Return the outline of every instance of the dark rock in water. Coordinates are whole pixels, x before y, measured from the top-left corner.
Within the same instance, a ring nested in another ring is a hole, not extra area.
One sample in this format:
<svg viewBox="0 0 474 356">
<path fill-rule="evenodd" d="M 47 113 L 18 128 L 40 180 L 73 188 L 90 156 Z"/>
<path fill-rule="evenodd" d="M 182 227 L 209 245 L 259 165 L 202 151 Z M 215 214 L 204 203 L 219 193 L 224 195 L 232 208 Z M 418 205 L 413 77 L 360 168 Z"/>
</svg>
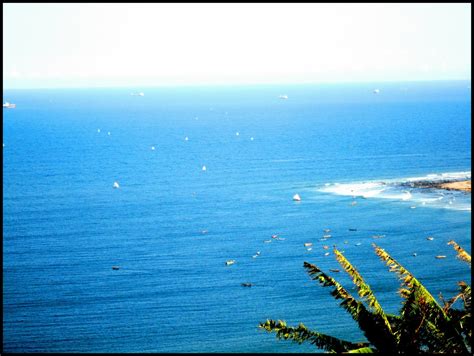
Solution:
<svg viewBox="0 0 474 356">
<path fill-rule="evenodd" d="M 250 287 L 254 285 L 251 283 L 241 283 L 241 286 L 246 287 Z"/>
<path fill-rule="evenodd" d="M 112 266 L 112 270 L 119 270 L 120 267 L 116 266 Z"/>
</svg>

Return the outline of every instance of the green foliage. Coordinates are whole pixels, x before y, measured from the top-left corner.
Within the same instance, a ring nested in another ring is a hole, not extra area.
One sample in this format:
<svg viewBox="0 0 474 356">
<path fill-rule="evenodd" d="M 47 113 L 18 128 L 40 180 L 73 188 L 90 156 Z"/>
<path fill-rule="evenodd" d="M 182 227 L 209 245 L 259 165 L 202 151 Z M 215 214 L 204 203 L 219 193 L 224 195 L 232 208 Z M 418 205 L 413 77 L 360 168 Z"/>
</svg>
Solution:
<svg viewBox="0 0 474 356">
<path fill-rule="evenodd" d="M 448 245 L 452 245 L 457 252 L 458 254 L 458 258 L 470 264 L 471 264 L 471 256 L 454 241 L 452 240 L 451 239 L 448 243 Z"/>
<path fill-rule="evenodd" d="M 352 278 L 353 282 L 357 287 L 359 296 L 368 302 L 370 310 L 375 313 L 381 317 L 384 321 L 387 332 L 392 333 L 391 327 L 388 321 L 382 308 L 375 297 L 369 285 L 365 283 L 364 279 L 362 277 L 359 273 L 342 254 L 338 250 L 334 249 L 334 251 L 337 261 L 342 265 L 345 270 Z"/>
<path fill-rule="evenodd" d="M 374 353 L 374 350 L 372 348 L 368 347 L 361 347 L 363 348 L 355 349 L 348 351 L 348 353 Z"/>
<path fill-rule="evenodd" d="M 396 273 L 401 281 L 399 292 L 404 300 L 399 315 L 386 314 L 377 300 L 373 292 L 354 266 L 335 248 L 334 252 L 337 260 L 349 275 L 356 287 L 360 300 L 351 295 L 341 284 L 314 265 L 304 261 L 304 267 L 312 279 L 331 289 L 330 294 L 337 300 L 341 300 L 340 305 L 355 320 L 367 339 L 367 343 L 354 343 L 310 330 L 301 324 L 297 327 L 288 327 L 284 321 L 268 320 L 264 323 L 260 323 L 259 327 L 269 332 L 275 332 L 278 339 L 291 340 L 298 343 L 309 342 L 326 351 L 342 353 L 370 353 L 374 352 L 389 353 L 453 353 L 470 354 L 472 333 L 471 322 L 471 288 L 464 282 L 459 283 L 460 292 L 441 306 L 421 283 L 405 268 L 381 248 L 373 244 L 376 254 L 387 264 L 390 272 Z M 458 257 L 470 264 L 470 255 L 453 241 L 450 241 L 458 253 Z M 455 301 L 462 301 L 463 309 L 453 309 Z"/>
<path fill-rule="evenodd" d="M 291 340 L 300 344 L 305 341 L 306 341 L 328 351 L 339 352 L 337 353 L 346 352 L 355 348 L 359 348 L 368 347 L 368 343 L 354 343 L 346 341 L 323 334 L 309 330 L 301 322 L 298 327 L 288 327 L 285 322 L 280 320 L 276 321 L 268 320 L 266 322 L 261 324 L 260 327 L 268 331 L 276 332 L 276 337 L 279 339 Z"/>
<path fill-rule="evenodd" d="M 304 265 L 312 279 L 316 280 L 325 287 L 332 287 L 331 295 L 336 299 L 342 299 L 341 305 L 352 317 L 359 325 L 360 328 L 368 340 L 381 351 L 388 351 L 392 349 L 395 339 L 391 337 L 392 333 L 386 327 L 384 318 L 378 314 L 370 312 L 361 301 L 356 300 L 346 289 L 331 277 L 327 275 L 316 266 L 306 262 L 305 261 Z"/>
</svg>

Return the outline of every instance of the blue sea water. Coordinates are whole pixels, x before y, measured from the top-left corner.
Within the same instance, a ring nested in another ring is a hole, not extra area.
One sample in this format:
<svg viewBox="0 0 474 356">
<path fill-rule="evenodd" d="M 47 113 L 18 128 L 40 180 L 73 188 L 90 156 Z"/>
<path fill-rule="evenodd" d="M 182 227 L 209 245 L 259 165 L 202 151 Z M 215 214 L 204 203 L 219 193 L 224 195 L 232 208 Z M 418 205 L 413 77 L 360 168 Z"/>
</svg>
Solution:
<svg viewBox="0 0 474 356">
<path fill-rule="evenodd" d="M 470 81 L 404 83 L 142 88 L 146 96 L 130 96 L 135 89 L 5 90 L 4 99 L 17 104 L 16 109 L 3 109 L 3 351 L 15 352 L 318 352 L 314 345 L 277 341 L 274 335 L 258 330 L 258 323 L 270 318 L 286 320 L 289 325 L 303 323 L 314 330 L 353 341 L 365 340 L 358 327 L 330 295 L 328 290 L 310 279 L 303 267 L 304 260 L 318 265 L 355 293 L 346 274 L 328 272 L 339 267 L 330 248 L 335 244 L 360 271 L 387 312 L 396 312 L 401 305 L 397 279 L 375 255 L 372 243 L 381 246 L 425 284 L 434 296 L 452 297 L 460 280 L 470 281 L 470 269 L 447 243 L 451 238 L 470 252 L 471 196 L 463 192 L 418 191 L 402 185 L 412 178 L 471 177 L 471 97 Z M 331 238 L 323 239 L 324 229 L 330 229 Z M 255 284 L 250 288 L 240 286 L 244 281 Z M 301 202 L 291 200 L 298 192 Z M 312 251 L 303 245 L 312 241 Z M 233 266 L 224 264 L 234 258 Z"/>
</svg>

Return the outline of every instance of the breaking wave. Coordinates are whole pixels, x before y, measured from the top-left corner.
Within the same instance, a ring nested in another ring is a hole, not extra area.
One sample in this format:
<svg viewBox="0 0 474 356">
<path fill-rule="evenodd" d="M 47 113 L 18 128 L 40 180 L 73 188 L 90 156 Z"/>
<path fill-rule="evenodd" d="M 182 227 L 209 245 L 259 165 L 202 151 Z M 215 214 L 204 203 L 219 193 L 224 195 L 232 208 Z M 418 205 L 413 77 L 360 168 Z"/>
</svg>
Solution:
<svg viewBox="0 0 474 356">
<path fill-rule="evenodd" d="M 359 198 L 371 199 L 375 198 L 380 199 L 388 199 L 398 201 L 410 202 L 412 207 L 421 206 L 441 207 L 450 209 L 471 211 L 471 195 L 461 191 L 450 191 L 442 189 L 430 188 L 420 188 L 413 185 L 414 182 L 420 183 L 425 182 L 461 181 L 471 179 L 471 171 L 464 171 L 462 172 L 452 172 L 436 174 L 429 174 L 425 176 L 396 179 L 390 179 L 373 181 L 342 183 L 326 183 L 317 191 L 344 196 L 352 196 L 354 199 Z"/>
</svg>

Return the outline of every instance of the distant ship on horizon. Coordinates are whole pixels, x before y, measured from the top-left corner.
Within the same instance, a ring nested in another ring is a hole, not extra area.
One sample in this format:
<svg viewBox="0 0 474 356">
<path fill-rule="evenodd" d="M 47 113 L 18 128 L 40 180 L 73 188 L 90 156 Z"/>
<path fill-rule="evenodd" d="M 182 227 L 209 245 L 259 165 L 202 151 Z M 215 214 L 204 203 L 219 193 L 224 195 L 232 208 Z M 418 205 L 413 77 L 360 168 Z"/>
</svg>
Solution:
<svg viewBox="0 0 474 356">
<path fill-rule="evenodd" d="M 284 100 L 288 99 L 288 95 L 284 94 L 286 95 L 280 95 L 279 97 L 280 99 L 284 99 Z"/>
<path fill-rule="evenodd" d="M 16 104 L 10 103 L 7 101 L 3 104 L 3 108 L 11 109 L 16 108 Z"/>
<path fill-rule="evenodd" d="M 142 92 L 138 92 L 140 93 L 132 93 L 129 95 L 134 96 L 144 96 L 144 93 Z"/>
</svg>

